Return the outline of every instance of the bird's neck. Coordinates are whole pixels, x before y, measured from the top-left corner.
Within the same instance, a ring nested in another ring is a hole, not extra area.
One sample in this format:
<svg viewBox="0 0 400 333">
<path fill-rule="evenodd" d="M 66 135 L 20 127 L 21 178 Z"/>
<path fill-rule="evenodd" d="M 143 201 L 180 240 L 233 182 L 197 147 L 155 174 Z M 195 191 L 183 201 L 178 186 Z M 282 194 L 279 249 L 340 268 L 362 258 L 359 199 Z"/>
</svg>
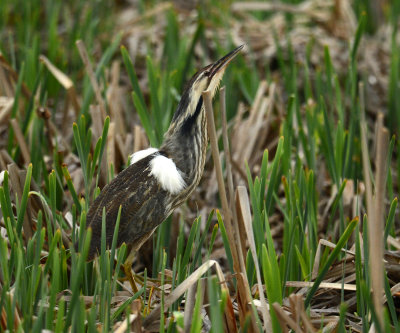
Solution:
<svg viewBox="0 0 400 333">
<path fill-rule="evenodd" d="M 173 160 L 177 167 L 182 173 L 188 189 L 190 190 L 196 186 L 200 180 L 204 168 L 207 145 L 208 141 L 205 112 L 203 104 L 202 98 L 200 97 L 193 112 L 188 112 L 186 117 L 180 119 L 179 123 L 173 121 L 170 126 L 160 150 L 166 153 L 167 156 Z"/>
</svg>

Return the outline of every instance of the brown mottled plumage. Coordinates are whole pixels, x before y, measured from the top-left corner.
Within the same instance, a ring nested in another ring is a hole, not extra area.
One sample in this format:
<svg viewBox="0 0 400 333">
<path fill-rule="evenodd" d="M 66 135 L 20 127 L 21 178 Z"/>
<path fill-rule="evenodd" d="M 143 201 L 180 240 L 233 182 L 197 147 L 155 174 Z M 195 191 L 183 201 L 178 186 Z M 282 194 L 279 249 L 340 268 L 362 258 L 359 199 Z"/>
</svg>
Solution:
<svg viewBox="0 0 400 333">
<path fill-rule="evenodd" d="M 141 151 L 144 157 L 135 162 L 123 171 L 103 189 L 90 208 L 87 217 L 87 226 L 92 229 L 92 237 L 88 259 L 92 259 L 100 250 L 101 242 L 102 216 L 103 206 L 106 211 L 106 243 L 110 248 L 112 240 L 119 207 L 122 206 L 117 246 L 121 246 L 124 242 L 132 249 L 124 268 L 130 272 L 133 259 L 133 253 L 138 250 L 145 240 L 149 238 L 157 226 L 161 223 L 171 214 L 173 210 L 185 201 L 193 191 L 200 181 L 204 168 L 206 152 L 208 141 L 205 112 L 201 93 L 206 90 L 210 90 L 214 94 L 222 78 L 226 66 L 239 52 L 244 46 L 240 46 L 216 62 L 198 71 L 187 84 L 169 128 L 164 137 L 164 141 L 159 150 Z M 153 163 L 158 163 L 158 170 Z"/>
</svg>

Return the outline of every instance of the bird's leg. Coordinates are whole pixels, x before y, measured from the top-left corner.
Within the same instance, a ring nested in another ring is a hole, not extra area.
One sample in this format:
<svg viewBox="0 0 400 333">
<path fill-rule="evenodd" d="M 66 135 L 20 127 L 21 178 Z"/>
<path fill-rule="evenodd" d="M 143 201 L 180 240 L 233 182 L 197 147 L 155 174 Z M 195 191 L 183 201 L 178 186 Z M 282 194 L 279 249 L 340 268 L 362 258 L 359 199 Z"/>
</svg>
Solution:
<svg viewBox="0 0 400 333">
<path fill-rule="evenodd" d="M 134 280 L 134 277 L 132 273 L 132 265 L 135 258 L 137 252 L 143 244 L 153 233 L 156 228 L 154 228 L 154 229 L 148 232 L 143 236 L 136 241 L 135 244 L 128 245 L 129 254 L 123 265 L 123 267 L 125 274 L 129 281 L 131 285 L 132 289 L 133 292 L 137 294 L 138 290 Z"/>
<path fill-rule="evenodd" d="M 137 293 L 138 291 L 134 278 L 132 271 L 132 265 L 136 255 L 136 250 L 134 249 L 133 248 L 130 252 L 123 265 L 124 272 L 130 283 L 133 293 Z"/>
</svg>

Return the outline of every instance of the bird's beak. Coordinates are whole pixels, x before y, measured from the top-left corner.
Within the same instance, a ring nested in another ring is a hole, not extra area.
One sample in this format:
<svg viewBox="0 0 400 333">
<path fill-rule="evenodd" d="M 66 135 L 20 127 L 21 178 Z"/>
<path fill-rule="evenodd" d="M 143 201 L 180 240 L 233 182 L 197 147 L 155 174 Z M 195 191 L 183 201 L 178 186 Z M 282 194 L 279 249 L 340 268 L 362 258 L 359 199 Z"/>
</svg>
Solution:
<svg viewBox="0 0 400 333">
<path fill-rule="evenodd" d="M 243 48 L 244 46 L 244 44 L 243 44 L 232 51 L 217 61 L 212 65 L 210 69 L 210 73 L 209 77 L 212 78 L 215 74 L 219 72 L 227 66 Z"/>
</svg>

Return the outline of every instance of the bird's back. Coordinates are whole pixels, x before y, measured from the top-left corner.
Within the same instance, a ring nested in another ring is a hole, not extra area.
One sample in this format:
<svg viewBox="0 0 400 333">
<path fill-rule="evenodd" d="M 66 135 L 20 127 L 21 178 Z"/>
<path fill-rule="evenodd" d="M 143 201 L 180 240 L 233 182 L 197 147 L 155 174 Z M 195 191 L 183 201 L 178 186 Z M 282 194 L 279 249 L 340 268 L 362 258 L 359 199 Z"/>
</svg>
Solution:
<svg viewBox="0 0 400 333">
<path fill-rule="evenodd" d="M 107 247 L 111 247 L 115 227 L 119 209 L 121 205 L 121 213 L 117 244 L 117 248 L 124 242 L 135 247 L 135 243 L 139 244 L 143 238 L 154 230 L 170 213 L 168 206 L 170 194 L 162 188 L 156 178 L 151 175 L 151 167 L 150 162 L 157 154 L 152 154 L 131 165 L 123 171 L 105 187 L 90 207 L 87 217 L 87 226 L 92 229 L 92 239 L 89 252 L 88 259 L 92 259 L 100 250 L 101 242 L 103 208 L 105 209 L 106 217 L 106 243 Z"/>
</svg>

